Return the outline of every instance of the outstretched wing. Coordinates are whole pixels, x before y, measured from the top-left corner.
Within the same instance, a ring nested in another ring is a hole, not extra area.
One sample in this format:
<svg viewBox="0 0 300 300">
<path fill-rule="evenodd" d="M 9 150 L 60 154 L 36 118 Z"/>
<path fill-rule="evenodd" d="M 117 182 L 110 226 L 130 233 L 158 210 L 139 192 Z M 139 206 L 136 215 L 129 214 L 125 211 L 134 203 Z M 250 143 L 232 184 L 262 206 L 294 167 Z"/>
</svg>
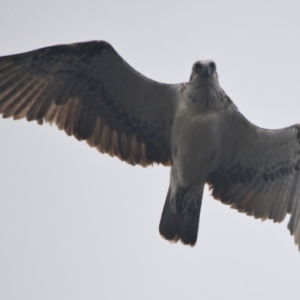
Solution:
<svg viewBox="0 0 300 300">
<path fill-rule="evenodd" d="M 268 130 L 256 127 L 248 121 L 236 110 L 222 119 L 222 163 L 216 171 L 211 173 L 207 181 L 211 188 L 213 197 L 239 211 L 263 220 L 268 218 L 276 222 L 282 222 L 287 213 L 291 214 L 288 227 L 300 251 L 300 171 L 300 125 L 296 125 L 286 128 L 278 130 Z"/>
<path fill-rule="evenodd" d="M 179 85 L 172 85 L 159 83 L 146 78 L 131 67 L 120 57 L 109 43 L 102 41 L 92 41 L 78 44 L 53 46 L 21 54 L 13 55 L 0 58 L 0 113 L 5 118 L 12 117 L 16 119 L 25 118 L 29 121 L 36 120 L 40 125 L 44 122 L 54 123 L 69 135 L 73 135 L 79 140 L 86 140 L 89 145 L 96 148 L 101 152 L 115 156 L 131 164 L 138 164 L 146 166 L 155 162 L 167 165 L 171 163 L 170 148 L 170 129 L 173 117 L 177 104 Z"/>
</svg>

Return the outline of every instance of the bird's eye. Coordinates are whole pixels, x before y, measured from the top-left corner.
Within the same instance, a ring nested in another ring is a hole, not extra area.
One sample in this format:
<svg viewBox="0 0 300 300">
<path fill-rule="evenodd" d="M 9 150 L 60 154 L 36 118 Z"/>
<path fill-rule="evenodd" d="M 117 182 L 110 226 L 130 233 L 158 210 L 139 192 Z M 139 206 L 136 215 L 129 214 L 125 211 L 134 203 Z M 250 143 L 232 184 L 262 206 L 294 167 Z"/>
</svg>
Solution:
<svg viewBox="0 0 300 300">
<path fill-rule="evenodd" d="M 200 69 L 201 68 L 201 64 L 200 63 L 196 63 L 196 65 L 195 63 L 193 69 L 196 71 Z"/>
<path fill-rule="evenodd" d="M 215 71 L 216 69 L 216 64 L 213 62 L 211 62 L 210 65 L 211 70 Z"/>
</svg>

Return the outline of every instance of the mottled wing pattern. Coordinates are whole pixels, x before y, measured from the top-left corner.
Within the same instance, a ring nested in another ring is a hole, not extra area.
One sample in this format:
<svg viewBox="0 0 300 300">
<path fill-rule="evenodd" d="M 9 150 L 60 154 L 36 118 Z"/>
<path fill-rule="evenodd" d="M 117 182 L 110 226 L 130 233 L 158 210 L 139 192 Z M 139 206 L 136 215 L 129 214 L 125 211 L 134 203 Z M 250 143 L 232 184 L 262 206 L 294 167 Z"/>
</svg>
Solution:
<svg viewBox="0 0 300 300">
<path fill-rule="evenodd" d="M 237 110 L 224 125 L 222 151 L 223 158 L 222 163 L 217 170 L 211 173 L 207 181 L 210 186 L 214 198 L 221 200 L 222 203 L 227 204 L 239 211 L 263 220 L 267 219 L 271 219 L 275 222 L 282 222 L 287 213 L 291 214 L 288 227 L 295 240 L 300 250 L 300 141 L 300 125 L 295 125 L 284 129 L 276 130 L 267 130 L 259 128 L 248 122 Z"/>
<path fill-rule="evenodd" d="M 69 135 L 73 135 L 79 140 L 86 140 L 89 145 L 96 148 L 101 152 L 115 156 L 131 164 L 138 164 L 145 166 L 154 163 L 170 164 L 170 129 L 177 102 L 178 85 L 171 85 L 159 83 L 146 78 L 131 67 L 120 57 L 109 43 L 102 41 L 92 41 L 78 44 L 54 46 L 21 54 L 13 55 L 0 58 L 0 113 L 5 118 L 12 117 L 16 119 L 25 118 L 29 121 L 36 120 L 40 125 L 44 122 L 54 123 Z"/>
</svg>

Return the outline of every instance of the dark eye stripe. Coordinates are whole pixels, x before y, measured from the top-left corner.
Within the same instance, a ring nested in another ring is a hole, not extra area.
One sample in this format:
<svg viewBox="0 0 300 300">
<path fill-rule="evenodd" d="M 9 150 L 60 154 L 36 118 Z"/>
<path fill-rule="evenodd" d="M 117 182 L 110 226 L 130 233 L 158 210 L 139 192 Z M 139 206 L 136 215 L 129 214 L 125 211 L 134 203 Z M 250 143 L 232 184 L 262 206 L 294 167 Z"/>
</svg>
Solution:
<svg viewBox="0 0 300 300">
<path fill-rule="evenodd" d="M 213 61 L 211 64 L 210 62 L 210 67 L 212 70 L 216 70 L 216 65 Z"/>
<path fill-rule="evenodd" d="M 196 63 L 194 66 L 194 70 L 199 70 L 201 68 L 201 64 L 200 63 Z"/>
</svg>

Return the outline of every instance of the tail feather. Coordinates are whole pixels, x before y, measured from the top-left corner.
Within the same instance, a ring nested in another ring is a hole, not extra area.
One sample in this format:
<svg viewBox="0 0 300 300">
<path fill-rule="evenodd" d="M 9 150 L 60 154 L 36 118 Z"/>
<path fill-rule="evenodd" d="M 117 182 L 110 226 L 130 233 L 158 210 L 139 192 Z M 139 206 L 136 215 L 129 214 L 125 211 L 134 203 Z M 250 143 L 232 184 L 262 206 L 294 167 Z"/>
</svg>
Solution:
<svg viewBox="0 0 300 300">
<path fill-rule="evenodd" d="M 178 230 L 179 231 L 181 221 L 179 216 L 175 213 L 173 213 L 170 201 L 170 187 L 169 189 L 164 206 L 163 210 L 159 227 L 159 231 L 162 236 L 166 239 L 175 242 L 179 240 Z"/>
<path fill-rule="evenodd" d="M 198 203 L 196 210 L 192 211 L 188 211 L 183 217 L 183 223 L 182 221 L 180 240 L 185 244 L 193 246 L 196 244 L 197 240 L 199 224 L 201 205 L 202 199 L 202 197 Z"/>
<path fill-rule="evenodd" d="M 159 227 L 159 231 L 162 236 L 166 239 L 172 242 L 176 242 L 179 240 L 181 240 L 183 244 L 193 246 L 196 244 L 198 232 L 200 214 L 202 199 L 202 195 L 197 197 L 197 206 L 189 208 L 186 212 L 178 213 L 172 206 L 170 199 L 170 187 L 167 196 L 163 210 Z"/>
</svg>

